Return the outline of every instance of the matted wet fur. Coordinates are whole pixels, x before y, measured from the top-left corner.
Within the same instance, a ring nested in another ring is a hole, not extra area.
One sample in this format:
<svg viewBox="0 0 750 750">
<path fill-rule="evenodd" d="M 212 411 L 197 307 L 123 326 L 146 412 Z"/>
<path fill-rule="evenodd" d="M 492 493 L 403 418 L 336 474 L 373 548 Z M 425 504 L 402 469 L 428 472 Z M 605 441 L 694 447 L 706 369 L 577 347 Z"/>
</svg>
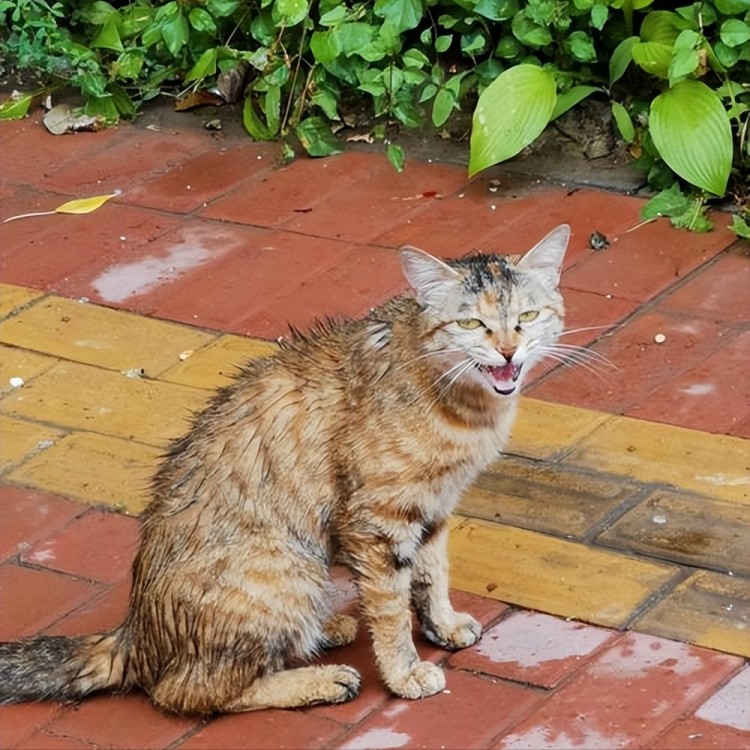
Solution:
<svg viewBox="0 0 750 750">
<path fill-rule="evenodd" d="M 360 321 L 325 324 L 282 345 L 277 354 L 251 363 L 196 416 L 187 435 L 172 445 L 153 481 L 153 500 L 144 514 L 140 549 L 135 560 L 129 611 L 123 624 L 111 633 L 70 638 L 44 636 L 0 645 L 0 702 L 77 699 L 95 690 L 141 688 L 163 709 L 189 715 L 342 702 L 357 695 L 361 678 L 353 668 L 338 665 L 290 667 L 326 648 L 351 642 L 357 629 L 354 618 L 329 612 L 329 564 L 338 560 L 354 572 L 380 675 L 394 695 L 415 699 L 442 691 L 446 681 L 438 665 L 420 661 L 411 636 L 412 607 L 427 638 L 446 649 L 460 649 L 477 642 L 482 630 L 474 617 L 454 611 L 448 597 L 447 521 L 462 491 L 503 448 L 514 418 L 519 387 L 530 367 L 554 348 L 563 326 L 563 305 L 557 286 L 570 229 L 563 224 L 520 259 L 482 254 L 446 263 L 413 248 L 401 250 L 402 264 L 414 294 L 392 299 Z"/>
</svg>

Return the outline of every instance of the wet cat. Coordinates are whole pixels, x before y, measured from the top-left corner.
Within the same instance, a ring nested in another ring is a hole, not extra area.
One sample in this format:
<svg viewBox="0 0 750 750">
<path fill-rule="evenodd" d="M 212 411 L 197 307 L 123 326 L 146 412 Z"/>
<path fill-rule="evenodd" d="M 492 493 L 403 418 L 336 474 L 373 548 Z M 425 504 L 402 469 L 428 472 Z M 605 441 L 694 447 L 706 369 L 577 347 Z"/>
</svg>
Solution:
<svg viewBox="0 0 750 750">
<path fill-rule="evenodd" d="M 298 666 L 324 648 L 350 643 L 358 626 L 353 618 L 328 611 L 329 564 L 340 561 L 354 573 L 379 672 L 392 693 L 410 699 L 432 695 L 445 687 L 443 671 L 433 663 L 420 661 L 412 639 L 412 608 L 427 639 L 447 649 L 461 649 L 478 641 L 482 627 L 472 616 L 454 611 L 448 596 L 447 521 L 463 489 L 500 453 L 514 419 L 520 386 L 530 368 L 553 348 L 563 328 L 563 303 L 557 286 L 570 229 L 562 224 L 520 259 L 484 254 L 446 263 L 411 247 L 401 250 L 402 269 L 414 293 L 390 300 L 360 321 L 320 324 L 308 335 L 297 335 L 272 356 L 252 362 L 195 417 L 188 435 L 174 442 L 153 480 L 153 499 L 143 518 L 141 546 L 134 563 L 131 600 L 125 622 L 113 632 L 78 637 L 44 636 L 0 645 L 0 702 L 48 699 L 72 700 L 98 690 L 140 688 L 165 710 L 192 715 L 341 702 L 356 696 L 361 680 L 354 668 L 337 665 Z"/>
</svg>

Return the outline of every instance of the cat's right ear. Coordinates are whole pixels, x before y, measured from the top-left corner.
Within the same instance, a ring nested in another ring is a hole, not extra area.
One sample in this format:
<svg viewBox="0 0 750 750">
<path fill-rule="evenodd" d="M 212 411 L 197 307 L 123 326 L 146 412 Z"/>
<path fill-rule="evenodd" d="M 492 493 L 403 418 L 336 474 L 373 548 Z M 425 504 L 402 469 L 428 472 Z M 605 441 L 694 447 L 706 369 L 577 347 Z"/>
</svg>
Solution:
<svg viewBox="0 0 750 750">
<path fill-rule="evenodd" d="M 405 246 L 400 249 L 401 264 L 405 277 L 414 291 L 418 302 L 424 306 L 439 307 L 448 287 L 461 277 L 457 271 L 441 260 L 415 247 Z"/>
</svg>

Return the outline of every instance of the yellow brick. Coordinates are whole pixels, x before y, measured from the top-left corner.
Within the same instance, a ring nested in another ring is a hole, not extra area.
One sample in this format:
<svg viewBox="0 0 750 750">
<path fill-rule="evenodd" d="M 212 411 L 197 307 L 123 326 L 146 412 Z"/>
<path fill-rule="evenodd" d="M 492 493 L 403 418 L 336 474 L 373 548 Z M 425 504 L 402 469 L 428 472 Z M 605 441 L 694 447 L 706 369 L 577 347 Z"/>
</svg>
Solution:
<svg viewBox="0 0 750 750">
<path fill-rule="evenodd" d="M 131 439 L 157 446 L 164 446 L 169 440 L 186 432 L 191 411 L 199 410 L 208 398 L 207 392 L 183 386 L 138 378 L 129 378 L 115 372 L 72 362 L 59 362 L 24 388 L 13 390 L 0 401 L 0 412 L 75 429 L 79 429 Z"/>
<path fill-rule="evenodd" d="M 12 418 L 0 415 L 0 472 L 3 472 L 29 455 L 48 449 L 63 433 L 49 426 Z"/>
<path fill-rule="evenodd" d="M 729 653 L 750 657 L 750 586 L 747 579 L 709 571 L 699 571 L 677 586 L 673 593 L 635 622 L 635 629 Z"/>
<path fill-rule="evenodd" d="M 0 284 L 0 318 L 3 318 L 15 311 L 27 305 L 45 294 L 40 291 L 10 284 Z"/>
<path fill-rule="evenodd" d="M 598 471 L 628 476 L 641 481 L 665 483 L 711 496 L 743 503 L 750 503 L 750 441 L 728 436 L 711 434 L 669 425 L 647 422 L 625 417 L 617 417 L 606 422 L 575 448 L 566 461 Z"/>
<path fill-rule="evenodd" d="M 271 354 L 276 350 L 277 346 L 266 341 L 226 334 L 186 359 L 179 362 L 160 375 L 159 379 L 194 387 L 211 389 L 228 384 L 239 367 L 246 361 Z"/>
<path fill-rule="evenodd" d="M 630 557 L 547 536 L 539 533 L 483 521 L 458 518 L 454 521 L 450 539 L 451 585 L 458 589 L 522 606 L 612 627 L 624 625 L 640 604 L 674 576 L 679 568 L 636 560 Z"/>
<path fill-rule="evenodd" d="M 19 377 L 27 383 L 33 378 L 49 369 L 55 362 L 54 358 L 24 349 L 0 345 L 0 395 L 15 389 L 10 384 L 10 378 Z"/>
<path fill-rule="evenodd" d="M 57 297 L 50 297 L 0 324 L 0 341 L 6 343 L 76 361 L 116 370 L 144 369 L 147 375 L 153 377 L 179 360 L 179 354 L 184 350 L 200 348 L 215 338 L 213 334 L 183 326 Z"/>
<path fill-rule="evenodd" d="M 568 450 L 578 441 L 588 435 L 608 418 L 607 414 L 524 397 L 520 399 L 519 408 L 511 439 L 506 449 L 507 453 L 539 459 L 555 457 Z"/>
<path fill-rule="evenodd" d="M 106 504 L 131 513 L 139 513 L 147 504 L 149 497 L 149 483 L 161 451 L 155 448 L 131 441 L 100 435 L 80 432 L 67 435 L 43 453 L 27 460 L 7 476 L 13 482 L 97 504 Z"/>
</svg>

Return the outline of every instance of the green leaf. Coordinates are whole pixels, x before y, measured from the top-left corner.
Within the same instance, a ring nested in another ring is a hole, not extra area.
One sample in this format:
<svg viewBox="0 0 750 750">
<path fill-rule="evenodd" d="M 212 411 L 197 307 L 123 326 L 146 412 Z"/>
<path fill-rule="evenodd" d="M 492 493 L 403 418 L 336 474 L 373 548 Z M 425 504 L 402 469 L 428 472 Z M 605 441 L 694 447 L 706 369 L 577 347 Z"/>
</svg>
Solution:
<svg viewBox="0 0 750 750">
<path fill-rule="evenodd" d="M 281 91 L 279 86 L 269 86 L 268 90 L 265 95 L 262 101 L 262 106 L 266 119 L 268 129 L 274 136 L 278 134 L 280 125 L 280 111 Z"/>
<path fill-rule="evenodd" d="M 602 30 L 608 19 L 609 14 L 609 10 L 607 6 L 602 4 L 596 4 L 591 9 L 591 23 L 592 27 L 600 31 Z"/>
<path fill-rule="evenodd" d="M 700 61 L 697 50 L 691 49 L 681 49 L 676 52 L 671 59 L 668 71 L 669 85 L 673 86 L 679 81 L 693 74 L 695 70 L 699 67 Z"/>
<path fill-rule="evenodd" d="M 198 80 L 215 74 L 217 69 L 218 48 L 212 48 L 205 51 L 185 77 L 185 82 L 189 82 L 194 80 Z"/>
<path fill-rule="evenodd" d="M 304 148 L 311 156 L 318 157 L 341 153 L 343 149 L 334 136 L 327 122 L 320 117 L 314 116 L 307 118 L 298 124 L 295 130 L 296 134 Z"/>
<path fill-rule="evenodd" d="M 212 35 L 216 34 L 217 29 L 216 24 L 212 16 L 205 10 L 199 7 L 194 7 L 189 11 L 188 18 L 190 24 L 196 31 L 207 34 Z"/>
<path fill-rule="evenodd" d="M 724 195 L 732 164 L 733 147 L 730 121 L 720 100 L 712 90 L 700 81 L 684 80 L 655 98 L 650 107 L 649 128 L 654 144 L 660 155 L 674 172 L 690 183 L 720 197 Z"/>
<path fill-rule="evenodd" d="M 720 30 L 720 38 L 723 43 L 732 48 L 740 46 L 750 40 L 750 25 L 739 19 L 728 19 L 722 23 Z"/>
<path fill-rule="evenodd" d="M 95 38 L 90 43 L 90 47 L 108 49 L 118 52 L 125 51 L 120 38 L 118 26 L 118 17 L 116 13 L 111 13 L 107 18 Z"/>
<path fill-rule="evenodd" d="M 435 45 L 435 50 L 439 53 L 443 53 L 447 51 L 451 45 L 453 38 L 451 34 L 446 35 L 441 35 L 436 37 L 434 47 Z"/>
<path fill-rule="evenodd" d="M 505 71 L 489 86 L 481 94 L 474 113 L 470 147 L 469 177 L 486 168 L 514 156 L 539 136 L 549 122 L 557 100 L 555 80 L 551 73 L 535 65 L 521 64 Z"/>
<path fill-rule="evenodd" d="M 632 45 L 631 52 L 633 59 L 637 65 L 647 72 L 661 78 L 668 78 L 669 74 L 669 67 L 672 57 L 672 46 L 663 44 L 656 42 L 638 42 Z"/>
<path fill-rule="evenodd" d="M 189 26 L 187 20 L 182 12 L 179 12 L 163 21 L 161 25 L 161 31 L 162 37 L 170 53 L 176 57 L 187 42 L 189 37 Z"/>
<path fill-rule="evenodd" d="M 315 31 L 312 36 L 310 42 L 310 50 L 317 61 L 323 64 L 332 62 L 341 52 L 341 45 L 339 42 L 339 37 L 330 29 L 325 31 Z"/>
<path fill-rule="evenodd" d="M 231 15 L 241 6 L 241 0 L 206 0 L 206 9 L 213 17 L 226 17 Z"/>
<path fill-rule="evenodd" d="M 387 159 L 396 170 L 399 174 L 403 171 L 405 163 L 405 155 L 402 147 L 396 144 L 389 143 L 387 147 L 386 152 Z"/>
<path fill-rule="evenodd" d="M 692 202 L 688 195 L 683 194 L 677 182 L 674 182 L 670 187 L 660 192 L 648 201 L 642 208 L 640 214 L 642 219 L 650 219 L 663 216 L 670 216 L 682 214 L 687 210 Z"/>
<path fill-rule="evenodd" d="M 297 25 L 306 18 L 309 9 L 307 0 L 275 0 L 272 12 L 272 17 L 277 27 L 285 26 L 285 27 Z"/>
<path fill-rule="evenodd" d="M 740 238 L 750 239 L 750 224 L 739 215 L 733 215 L 731 224 L 727 227 Z"/>
<path fill-rule="evenodd" d="M 454 93 L 446 87 L 441 87 L 437 93 L 433 101 L 432 112 L 432 119 L 433 125 L 437 128 L 441 127 L 448 119 L 451 113 L 456 106 L 456 98 Z"/>
<path fill-rule="evenodd" d="M 611 104 L 612 114 L 619 132 L 623 140 L 628 143 L 633 143 L 635 136 L 635 132 L 633 124 L 629 114 L 623 105 L 614 100 Z"/>
<path fill-rule="evenodd" d="M 632 53 L 632 49 L 634 45 L 640 43 L 639 37 L 635 36 L 631 36 L 619 43 L 613 52 L 609 64 L 609 76 L 610 86 L 623 76 L 633 58 Z"/>
<path fill-rule="evenodd" d="M 550 119 L 552 121 L 589 96 L 594 93 L 601 90 L 600 88 L 586 85 L 574 86 L 562 93 L 558 94 L 556 103 Z"/>
<path fill-rule="evenodd" d="M 512 31 L 516 38 L 523 44 L 528 47 L 537 48 L 545 46 L 551 43 L 552 37 L 548 29 L 544 26 L 539 25 L 527 17 L 525 10 L 521 10 L 514 17 L 511 25 Z"/>
<path fill-rule="evenodd" d="M 582 31 L 574 31 L 568 37 L 565 44 L 574 59 L 580 62 L 594 62 L 597 58 L 596 52 L 591 37 L 586 33 Z"/>
<path fill-rule="evenodd" d="M 94 117 L 100 117 L 109 124 L 114 124 L 119 121 L 120 115 L 114 98 L 111 93 L 87 99 L 84 109 L 85 114 Z"/>
<path fill-rule="evenodd" d="M 473 12 L 479 15 L 494 21 L 503 21 L 513 17 L 518 10 L 518 4 L 517 0 L 479 0 L 474 7 Z"/>
<path fill-rule="evenodd" d="M 145 55 L 142 50 L 135 48 L 131 48 L 121 53 L 113 67 L 113 73 L 117 78 L 134 80 L 138 78 L 145 62 Z"/>
<path fill-rule="evenodd" d="M 34 97 L 32 94 L 27 94 L 15 99 L 8 99 L 0 105 L 0 121 L 7 120 L 14 120 L 21 119 L 27 115 L 31 103 Z"/>
<path fill-rule="evenodd" d="M 742 13 L 750 10 L 750 0 L 715 0 L 716 9 L 721 13 L 725 15 L 733 15 Z"/>
<path fill-rule="evenodd" d="M 260 141 L 266 141 L 273 140 L 275 133 L 262 121 L 255 108 L 252 99 L 249 97 L 245 99 L 243 110 L 243 123 L 246 129 L 253 139 Z"/>
<path fill-rule="evenodd" d="M 322 110 L 329 120 L 341 120 L 337 108 L 338 102 L 336 96 L 330 91 L 325 89 L 319 88 L 311 95 L 311 102 Z"/>
<path fill-rule="evenodd" d="M 390 26 L 399 33 L 418 27 L 424 11 L 421 0 L 376 0 L 373 9 L 374 14 L 380 18 L 384 19 L 385 23 Z"/>
<path fill-rule="evenodd" d="M 641 26 L 640 34 L 642 41 L 657 43 L 672 47 L 679 33 L 679 27 L 680 19 L 677 14 L 669 11 L 651 11 L 646 16 Z"/>
</svg>

